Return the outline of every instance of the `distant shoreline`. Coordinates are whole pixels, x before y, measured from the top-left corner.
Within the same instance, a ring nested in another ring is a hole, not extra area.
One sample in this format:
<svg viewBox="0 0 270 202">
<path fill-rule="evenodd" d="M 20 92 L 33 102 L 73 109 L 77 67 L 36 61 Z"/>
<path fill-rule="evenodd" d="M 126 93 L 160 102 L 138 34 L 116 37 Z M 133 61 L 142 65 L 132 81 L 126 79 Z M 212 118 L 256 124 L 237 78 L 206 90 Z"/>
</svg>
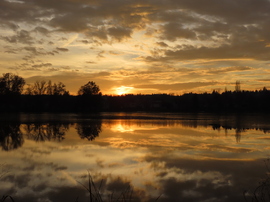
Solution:
<svg viewBox="0 0 270 202">
<path fill-rule="evenodd" d="M 135 95 L 131 94 L 118 96 L 100 95 L 73 96 L 71 95 L 0 95 L 0 112 L 19 112 L 34 113 L 45 112 L 78 113 L 111 112 L 180 112 L 199 113 L 203 112 L 208 113 L 270 113 L 270 91 L 265 89 L 260 91 L 251 91 L 231 92 L 231 91 L 220 93 L 216 92 L 199 94 L 192 93 L 181 95 L 160 94 L 146 95 Z"/>
</svg>

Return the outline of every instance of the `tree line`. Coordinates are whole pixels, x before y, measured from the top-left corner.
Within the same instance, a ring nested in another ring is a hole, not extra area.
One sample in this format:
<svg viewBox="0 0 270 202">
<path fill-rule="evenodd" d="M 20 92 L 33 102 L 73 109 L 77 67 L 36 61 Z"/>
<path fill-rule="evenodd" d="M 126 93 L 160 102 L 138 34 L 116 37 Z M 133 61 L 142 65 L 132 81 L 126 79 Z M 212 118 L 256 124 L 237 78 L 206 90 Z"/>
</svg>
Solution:
<svg viewBox="0 0 270 202">
<path fill-rule="evenodd" d="M 21 77 L 17 75 L 9 73 L 5 73 L 0 79 L 0 112 L 89 112 L 113 111 L 117 112 L 122 111 L 131 112 L 135 111 L 164 112 L 270 112 L 270 91 L 264 87 L 262 90 L 250 91 L 245 91 L 240 89 L 240 82 L 236 81 L 235 91 L 226 91 L 221 93 L 215 90 L 211 93 L 204 93 L 200 94 L 194 93 L 187 93 L 182 95 L 160 94 L 145 95 L 139 94 L 130 94 L 118 96 L 108 95 L 102 95 L 99 86 L 93 81 L 89 81 L 78 89 L 77 95 L 70 95 L 66 87 L 62 82 L 56 83 L 49 81 L 36 81 L 35 83 L 26 85 L 25 80 Z"/>
<path fill-rule="evenodd" d="M 41 81 L 37 81 L 33 84 L 27 84 L 27 86 L 24 90 L 25 83 L 26 85 L 25 79 L 17 75 L 10 73 L 4 73 L 2 77 L 0 77 L 0 95 L 19 95 L 23 94 L 28 95 L 69 95 L 69 91 L 66 90 L 66 86 L 61 82 L 56 83 L 52 83 L 51 80 L 47 81 L 43 80 Z M 89 82 L 82 86 L 80 88 L 78 91 L 78 95 L 96 95 L 101 94 L 99 87 L 93 81 L 89 81 Z"/>
<path fill-rule="evenodd" d="M 43 80 L 34 82 L 33 84 L 26 84 L 25 79 L 17 75 L 10 73 L 4 73 L 0 79 L 0 112 L 64 112 L 97 111 L 101 110 L 101 98 L 102 94 L 99 87 L 95 82 L 91 81 L 87 82 L 85 85 L 81 86 L 78 90 L 77 96 L 72 96 L 66 88 L 66 86 L 62 82 L 54 83 L 51 80 L 47 81 Z"/>
</svg>

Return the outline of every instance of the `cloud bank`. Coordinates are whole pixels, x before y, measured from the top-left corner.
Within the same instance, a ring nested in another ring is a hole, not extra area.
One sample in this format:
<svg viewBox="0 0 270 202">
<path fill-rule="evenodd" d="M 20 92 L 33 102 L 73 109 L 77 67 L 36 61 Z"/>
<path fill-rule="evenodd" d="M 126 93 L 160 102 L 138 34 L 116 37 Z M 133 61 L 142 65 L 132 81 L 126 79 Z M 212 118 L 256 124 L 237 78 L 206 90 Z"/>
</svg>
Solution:
<svg viewBox="0 0 270 202">
<path fill-rule="evenodd" d="M 105 71 L 117 76 L 122 71 L 127 72 L 130 76 L 110 77 L 99 80 L 101 88 L 108 93 L 113 89 L 120 86 L 136 87 L 137 83 L 127 84 L 126 78 L 143 83 L 136 89 L 138 93 L 150 93 L 143 86 L 154 86 L 153 92 L 162 92 L 169 93 L 169 89 L 160 88 L 157 84 L 165 82 L 173 85 L 180 83 L 203 83 L 203 90 L 212 90 L 216 88 L 224 88 L 229 77 L 230 84 L 240 79 L 247 89 L 255 89 L 259 87 L 258 79 L 266 79 L 264 72 L 269 71 L 270 38 L 269 34 L 270 28 L 270 2 L 266 0 L 235 0 L 219 1 L 209 0 L 202 2 L 198 0 L 191 1 L 185 0 L 148 0 L 144 1 L 138 0 L 127 1 L 123 0 L 112 1 L 106 0 L 87 1 L 83 0 L 61 0 L 57 1 L 49 0 L 2 0 L 0 4 L 0 41 L 2 58 L 0 62 L 2 73 L 16 71 L 24 77 L 41 76 L 48 78 L 54 76 L 61 76 L 75 71 L 80 73 L 74 76 L 74 80 L 81 78 L 86 84 L 87 80 L 80 75 L 90 75 Z M 148 82 L 140 78 L 139 73 L 146 72 Z M 180 93 L 189 90 L 180 86 L 176 91 Z M 59 71 L 52 71 L 41 64 L 51 64 L 51 68 Z M 78 84 L 70 85 L 72 91 L 79 88 Z M 194 74 L 182 73 L 182 69 L 187 69 Z M 167 72 L 165 81 L 160 73 Z M 158 67 L 161 72 L 150 71 Z M 211 69 L 211 75 L 205 73 Z M 230 69 L 238 69 L 238 71 L 230 71 Z M 251 67 L 249 69 L 237 67 Z M 207 85 L 211 81 L 214 85 Z M 63 69 L 68 66 L 69 70 Z M 193 87 L 192 92 L 197 90 Z"/>
</svg>

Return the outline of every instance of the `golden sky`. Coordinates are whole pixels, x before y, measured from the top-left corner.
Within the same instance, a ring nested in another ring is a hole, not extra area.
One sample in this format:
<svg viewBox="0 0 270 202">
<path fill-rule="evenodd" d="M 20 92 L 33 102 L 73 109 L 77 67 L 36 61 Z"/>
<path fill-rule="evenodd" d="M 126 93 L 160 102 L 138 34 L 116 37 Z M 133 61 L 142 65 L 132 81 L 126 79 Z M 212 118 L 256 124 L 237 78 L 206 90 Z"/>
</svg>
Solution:
<svg viewBox="0 0 270 202">
<path fill-rule="evenodd" d="M 241 88 L 247 90 L 261 89 L 265 86 L 270 87 L 269 73 L 270 69 L 270 0 L 264 0 L 143 0 L 45 0 L 0 0 L 0 74 L 10 72 L 22 76 L 29 84 L 39 80 L 51 80 L 55 82 L 63 82 L 71 93 L 76 94 L 80 86 L 85 84 L 89 81 L 95 81 L 103 94 L 140 93 L 144 94 L 153 93 L 170 93 L 181 94 L 187 92 L 210 92 L 215 89 L 223 91 L 227 86 L 227 90 L 234 90 L 234 84 L 237 79 L 241 82 Z"/>
</svg>

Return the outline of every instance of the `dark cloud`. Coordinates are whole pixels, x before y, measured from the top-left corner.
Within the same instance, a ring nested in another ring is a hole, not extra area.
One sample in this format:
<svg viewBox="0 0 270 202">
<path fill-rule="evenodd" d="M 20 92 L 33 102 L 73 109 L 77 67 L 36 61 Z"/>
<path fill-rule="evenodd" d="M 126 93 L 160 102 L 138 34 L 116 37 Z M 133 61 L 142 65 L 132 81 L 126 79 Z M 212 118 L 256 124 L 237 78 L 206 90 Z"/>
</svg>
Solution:
<svg viewBox="0 0 270 202">
<path fill-rule="evenodd" d="M 162 47 L 168 47 L 168 45 L 164 42 L 157 42 L 156 44 Z"/>
<path fill-rule="evenodd" d="M 38 32 L 44 35 L 48 36 L 50 32 L 49 30 L 43 27 L 39 27 L 39 26 L 35 28 L 34 31 Z"/>
<path fill-rule="evenodd" d="M 85 16 L 81 16 L 81 12 L 79 11 L 73 11 L 76 13 L 67 13 L 63 15 L 60 15 L 54 18 L 50 21 L 50 25 L 53 27 L 58 28 L 58 31 L 64 31 L 77 32 L 81 32 L 87 29 L 88 28 L 87 23 L 87 22 L 84 17 Z"/>
<path fill-rule="evenodd" d="M 41 54 L 41 52 L 35 47 L 24 47 L 24 51 L 25 50 L 35 55 Z"/>
<path fill-rule="evenodd" d="M 170 22 L 163 26 L 163 32 L 164 32 L 161 38 L 164 39 L 171 41 L 174 41 L 179 38 L 190 39 L 196 39 L 196 33 L 192 30 L 188 28 L 183 28 L 185 27 L 181 24 L 177 23 L 172 23 Z"/>
<path fill-rule="evenodd" d="M 136 0 L 132 1 L 120 0 L 113 1 L 109 0 L 96 1 L 76 0 L 38 0 L 4 1 L 0 2 L 0 26 L 3 31 L 0 35 L 2 51 L 6 61 L 18 54 L 18 58 L 14 62 L 13 66 L 19 64 L 18 60 L 25 60 L 31 65 L 23 70 L 30 70 L 32 65 L 36 65 L 35 60 L 39 60 L 45 63 L 61 63 L 53 61 L 63 57 L 50 57 L 61 53 L 61 56 L 65 54 L 76 55 L 76 59 L 84 57 L 81 61 L 91 60 L 97 52 L 97 59 L 102 59 L 97 66 L 107 62 L 104 57 L 115 62 L 100 67 L 112 72 L 120 66 L 126 66 L 137 70 L 136 63 L 141 68 L 147 69 L 155 64 L 163 64 L 162 71 L 167 71 L 166 65 L 191 69 L 200 65 L 209 67 L 209 60 L 216 61 L 215 65 L 211 65 L 214 69 L 204 68 L 203 72 L 190 74 L 184 79 L 200 79 L 204 77 L 204 81 L 213 81 L 216 74 L 233 74 L 238 71 L 243 71 L 247 74 L 254 72 L 264 61 L 269 61 L 270 49 L 270 11 L 270 2 L 266 0 L 231 0 L 223 1 L 207 0 L 203 2 L 199 0 L 170 0 L 166 1 L 156 0 Z M 71 68 L 83 70 L 89 66 L 77 62 L 71 64 L 68 60 L 63 62 L 63 67 L 70 64 Z M 109 45 L 114 49 L 121 48 L 121 53 L 112 59 L 112 55 L 104 55 L 109 53 Z M 146 83 L 155 79 L 155 74 L 149 75 L 144 74 Z M 243 69 L 234 70 L 227 67 L 249 66 L 254 69 Z M 116 64 L 118 59 L 127 63 Z M 178 78 L 181 73 L 170 71 L 177 74 Z M 111 82 L 119 84 L 120 80 Z M 104 83 L 108 91 L 109 85 Z M 130 84 L 127 80 L 123 85 Z M 52 71 L 60 69 L 55 67 Z M 99 52 L 93 51 L 98 48 Z M 245 75 L 243 79 L 249 78 Z M 72 67 L 74 64 L 79 66 Z"/>
<path fill-rule="evenodd" d="M 8 181 L 15 182 L 16 186 L 14 187 L 21 189 L 28 186 L 29 181 L 30 183 L 31 177 L 28 172 L 23 174 L 17 175 L 7 175 L 3 177 L 3 181 Z"/>
<path fill-rule="evenodd" d="M 20 27 L 16 24 L 12 22 L 0 22 L 0 26 L 5 27 L 3 28 L 8 28 L 14 31 L 17 31 Z"/>
<path fill-rule="evenodd" d="M 53 65 L 50 63 L 41 63 L 43 64 L 33 65 L 31 66 L 34 68 L 47 67 L 49 67 Z"/>
<path fill-rule="evenodd" d="M 102 42 L 106 42 L 108 40 L 107 31 L 105 27 L 101 26 L 102 27 L 92 28 L 94 27 L 88 28 L 90 29 L 86 31 L 85 34 L 87 37 L 92 38 L 96 38 L 102 41 Z"/>
<path fill-rule="evenodd" d="M 243 192 L 249 188 L 255 189 L 259 184 L 261 177 L 265 175 L 266 170 L 264 167 L 262 160 L 246 161 L 213 160 L 186 159 L 174 157 L 170 157 L 166 156 L 150 156 L 146 157 L 146 162 L 151 162 L 154 169 L 160 172 L 168 171 L 173 172 L 177 172 L 183 179 L 174 177 L 164 178 L 160 178 L 161 190 L 162 195 L 159 201 L 207 201 L 211 200 L 216 201 L 240 201 L 244 200 Z M 160 163 L 166 165 L 160 167 Z M 197 178 L 191 178 L 196 174 Z"/>
<path fill-rule="evenodd" d="M 89 44 L 93 42 L 90 41 L 85 39 L 83 40 L 79 40 L 79 42 L 81 42 L 85 44 Z"/>
<path fill-rule="evenodd" d="M 169 50 L 164 51 L 165 56 L 149 56 L 144 59 L 149 62 L 161 61 L 165 62 L 170 60 L 175 61 L 193 60 L 202 59 L 248 59 L 265 60 L 269 60 L 268 56 L 270 53 L 270 48 L 266 47 L 264 42 L 246 42 L 246 43 L 227 45 L 223 45 L 219 47 L 203 47 L 189 46 L 183 49 Z"/>
<path fill-rule="evenodd" d="M 70 50 L 66 48 L 61 48 L 57 47 L 56 50 L 62 52 L 68 52 Z"/>
<path fill-rule="evenodd" d="M 31 44 L 33 43 L 33 39 L 28 31 L 24 30 L 20 30 L 22 31 L 18 31 L 17 34 L 9 37 L 3 37 L 1 38 L 10 43 L 18 43 L 27 44 Z"/>
<path fill-rule="evenodd" d="M 14 30 L 18 30 L 18 25 L 13 22 L 26 22 L 34 25 L 39 23 L 43 26 L 37 26 L 34 30 L 38 32 L 47 35 L 51 32 L 42 25 L 48 26 L 59 31 L 68 32 L 79 32 L 90 38 L 96 38 L 103 41 L 108 41 L 110 35 L 114 40 L 121 41 L 126 38 L 130 38 L 132 33 L 136 30 L 145 29 L 147 25 L 151 25 L 154 23 L 160 23 L 159 37 L 164 40 L 174 41 L 178 39 L 201 40 L 217 40 L 221 43 L 215 48 L 199 47 L 195 47 L 191 50 L 172 50 L 165 53 L 170 59 L 175 53 L 185 60 L 192 59 L 209 58 L 211 53 L 216 58 L 244 58 L 267 59 L 266 55 L 269 54 L 269 50 L 265 46 L 270 40 L 268 33 L 270 25 L 269 15 L 270 2 L 266 0 L 253 0 L 249 1 L 241 0 L 231 0 L 220 2 L 209 0 L 203 3 L 198 0 L 193 1 L 183 0 L 179 1 L 171 0 L 166 2 L 150 0 L 142 2 L 138 0 L 130 2 L 121 0 L 112 2 L 108 0 L 97 2 L 77 1 L 63 0 L 55 2 L 51 0 L 45 1 L 39 1 L 29 0 L 22 3 L 2 1 L 0 6 L 1 8 L 0 23 Z M 14 36 L 2 38 L 8 42 L 13 43 L 32 43 L 32 38 L 26 30 L 21 30 Z M 242 41 L 249 42 L 246 46 L 238 46 L 236 41 Z"/>
<path fill-rule="evenodd" d="M 109 28 L 108 31 L 109 35 L 115 39 L 119 41 L 120 41 L 125 38 L 130 38 L 131 36 L 130 37 L 131 33 L 131 30 L 127 28 L 117 27 L 112 27 L 114 28 Z"/>
<path fill-rule="evenodd" d="M 237 66 L 233 67 L 219 68 L 217 69 L 216 67 L 214 70 L 214 68 L 206 72 L 212 74 L 216 74 L 234 72 L 239 72 L 246 71 L 254 69 L 253 68 L 246 66 Z"/>
<path fill-rule="evenodd" d="M 117 178 L 108 183 L 107 188 L 108 190 L 112 192 L 116 191 L 117 192 L 121 192 L 131 186 L 129 181 L 124 181 L 126 180 L 122 179 L 120 178 L 121 177 Z"/>
<path fill-rule="evenodd" d="M 52 55 L 52 56 L 56 54 L 57 53 L 59 52 L 53 51 L 47 51 L 42 48 L 35 47 L 31 46 L 26 46 L 28 47 L 19 48 L 18 47 L 17 52 L 20 51 L 24 50 L 25 51 L 29 54 L 27 55 L 22 59 L 26 60 L 31 61 L 32 64 L 34 62 L 32 61 L 36 56 L 43 55 Z"/>
<path fill-rule="evenodd" d="M 98 77 L 110 76 L 112 74 L 108 72 L 101 72 L 94 74 Z"/>
<path fill-rule="evenodd" d="M 2 23 L 6 24 L 10 22 L 27 22 L 31 23 L 37 20 L 37 18 L 32 18 L 35 17 L 39 16 L 41 15 L 37 13 L 43 13 L 45 12 L 39 12 L 42 11 L 35 7 L 35 6 L 25 2 L 21 3 L 13 1 L 1 1 L 0 4 L 0 18 Z"/>
</svg>

